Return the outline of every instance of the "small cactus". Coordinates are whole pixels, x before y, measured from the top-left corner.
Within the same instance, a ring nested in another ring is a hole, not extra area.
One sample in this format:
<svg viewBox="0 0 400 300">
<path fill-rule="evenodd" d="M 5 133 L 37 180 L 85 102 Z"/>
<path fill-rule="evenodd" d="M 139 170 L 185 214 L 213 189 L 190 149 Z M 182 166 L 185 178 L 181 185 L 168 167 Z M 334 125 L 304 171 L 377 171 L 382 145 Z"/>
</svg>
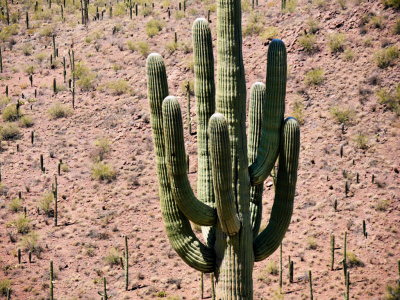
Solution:
<svg viewBox="0 0 400 300">
<path fill-rule="evenodd" d="M 28 11 L 26 11 L 26 29 L 29 29 L 29 20 Z"/>
<path fill-rule="evenodd" d="M 51 300 L 55 299 L 53 297 L 53 282 L 54 284 L 53 277 L 53 262 L 54 261 L 50 260 L 50 300 Z"/>
<path fill-rule="evenodd" d="M 44 163 L 43 154 L 40 154 L 40 167 L 42 172 L 45 172 Z"/>
<path fill-rule="evenodd" d="M 309 279 L 310 295 L 310 300 L 313 300 L 313 296 L 312 281 L 312 274 L 311 270 L 308 271 Z"/>
<path fill-rule="evenodd" d="M 333 272 L 334 268 L 334 258 L 335 242 L 335 238 L 333 232 L 331 235 L 331 269 Z"/>
</svg>

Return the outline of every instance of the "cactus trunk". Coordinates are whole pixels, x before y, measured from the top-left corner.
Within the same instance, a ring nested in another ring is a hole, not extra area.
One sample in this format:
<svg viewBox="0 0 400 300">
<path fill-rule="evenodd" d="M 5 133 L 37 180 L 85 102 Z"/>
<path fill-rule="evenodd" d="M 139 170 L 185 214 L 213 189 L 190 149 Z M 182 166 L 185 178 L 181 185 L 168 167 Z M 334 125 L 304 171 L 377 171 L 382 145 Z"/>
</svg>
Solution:
<svg viewBox="0 0 400 300">
<path fill-rule="evenodd" d="M 183 135 L 183 125 L 180 107 L 176 98 L 169 95 L 165 65 L 160 55 L 153 53 L 147 59 L 148 92 L 159 182 L 161 209 L 168 238 L 179 256 L 190 266 L 204 273 L 214 273 L 216 299 L 253 299 L 253 282 L 252 275 L 254 262 L 263 260 L 273 253 L 281 243 L 291 219 L 297 174 L 300 135 L 298 122 L 292 118 L 284 119 L 287 68 L 285 47 L 282 41 L 274 40 L 269 47 L 266 85 L 257 82 L 251 90 L 249 138 L 246 134 L 246 82 L 242 55 L 241 4 L 240 0 L 217 0 L 217 31 L 218 57 L 217 78 L 218 88 L 216 92 L 214 78 L 214 63 L 211 34 L 207 19 L 197 19 L 193 26 L 196 111 L 198 119 L 197 129 L 198 147 L 198 196 L 194 195 L 187 176 L 187 166 Z M 269 225 L 259 234 L 261 220 L 263 183 L 275 165 L 279 154 L 279 165 L 276 181 L 275 198 Z M 189 220 L 202 227 L 205 245 L 201 243 L 193 233 Z"/>
</svg>

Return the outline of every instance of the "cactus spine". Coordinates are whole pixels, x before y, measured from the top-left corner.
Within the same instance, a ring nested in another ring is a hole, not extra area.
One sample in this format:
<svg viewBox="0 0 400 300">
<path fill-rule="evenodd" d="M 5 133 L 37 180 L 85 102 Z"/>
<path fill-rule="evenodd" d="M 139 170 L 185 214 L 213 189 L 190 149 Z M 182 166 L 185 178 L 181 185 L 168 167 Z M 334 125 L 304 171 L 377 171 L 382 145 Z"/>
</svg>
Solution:
<svg viewBox="0 0 400 300">
<path fill-rule="evenodd" d="M 148 92 L 159 182 L 161 209 L 168 238 L 179 256 L 190 266 L 202 272 L 215 274 L 216 299 L 253 299 L 253 264 L 270 256 L 280 245 L 291 220 L 297 173 L 300 132 L 298 122 L 292 118 L 284 119 L 287 67 L 285 46 L 281 40 L 273 40 L 268 50 L 266 87 L 260 83 L 254 84 L 252 102 L 256 108 L 250 112 L 249 139 L 246 135 L 246 87 L 241 46 L 242 45 L 240 0 L 217 0 L 218 19 L 218 48 L 217 91 L 214 80 L 214 63 L 211 34 L 207 19 L 197 19 L 193 26 L 196 109 L 198 121 L 197 131 L 198 149 L 198 192 L 197 199 L 192 190 L 186 173 L 185 152 L 181 112 L 179 104 L 175 97 L 169 95 L 165 66 L 160 54 L 150 54 L 147 60 Z M 279 155 L 279 161 L 275 197 L 269 225 L 259 234 L 262 203 L 261 199 L 263 182 L 270 173 Z M 205 244 L 201 243 L 193 233 L 189 220 L 202 227 Z"/>
</svg>

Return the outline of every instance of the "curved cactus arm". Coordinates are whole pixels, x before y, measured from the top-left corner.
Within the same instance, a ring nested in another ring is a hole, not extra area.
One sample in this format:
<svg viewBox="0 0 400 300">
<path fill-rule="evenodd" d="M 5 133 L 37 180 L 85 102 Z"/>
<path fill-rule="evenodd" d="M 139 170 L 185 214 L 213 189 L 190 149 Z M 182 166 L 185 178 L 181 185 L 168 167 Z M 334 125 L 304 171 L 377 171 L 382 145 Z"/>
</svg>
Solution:
<svg viewBox="0 0 400 300">
<path fill-rule="evenodd" d="M 255 261 L 260 261 L 266 258 L 274 252 L 279 246 L 286 232 L 290 222 L 292 214 L 297 176 L 298 161 L 300 144 L 300 132 L 299 125 L 296 119 L 292 118 L 287 118 L 283 124 L 281 141 L 280 142 L 280 155 L 274 204 L 273 205 L 269 223 L 267 227 L 259 235 L 254 241 L 253 246 L 255 257 Z"/>
<path fill-rule="evenodd" d="M 228 126 L 226 120 L 222 114 L 216 113 L 211 118 L 209 122 L 210 150 L 212 166 L 213 176 L 215 182 L 214 186 L 216 205 L 219 220 L 224 233 L 230 235 L 234 235 L 238 233 L 240 229 L 240 221 L 237 214 L 237 210 L 231 184 L 232 180 L 232 166 L 230 152 L 230 146 Z"/>
<path fill-rule="evenodd" d="M 156 158 L 156 162 L 159 185 L 161 210 L 167 235 L 173 247 L 180 257 L 190 266 L 202 272 L 213 272 L 215 267 L 215 255 L 213 250 L 201 244 L 193 232 L 189 220 L 180 211 L 173 198 L 169 179 L 167 171 L 165 155 L 162 108 L 162 102 L 168 95 L 168 87 L 165 66 L 161 56 L 158 54 L 154 53 L 149 55 L 146 64 L 148 84 L 148 93 L 151 116 L 151 121 Z"/>
<path fill-rule="evenodd" d="M 198 123 L 197 128 L 198 156 L 198 168 L 197 195 L 198 199 L 211 207 L 215 207 L 215 201 L 212 172 L 209 149 L 208 122 L 211 116 L 215 111 L 215 93 L 214 64 L 213 49 L 211 32 L 207 19 L 199 18 L 195 20 L 192 28 L 193 36 L 193 50 L 194 62 L 196 111 Z M 215 231 L 213 227 L 206 226 L 202 226 L 202 231 L 204 239 L 209 246 L 213 246 L 215 241 Z"/>
<path fill-rule="evenodd" d="M 162 105 L 165 148 L 166 151 L 165 155 L 167 164 L 167 168 L 171 185 L 172 192 L 176 203 L 183 214 L 193 222 L 200 225 L 212 225 L 216 223 L 217 219 L 216 210 L 200 201 L 196 198 L 190 185 L 187 175 L 186 156 L 181 112 L 179 104 L 176 98 L 172 96 L 167 96 Z"/>
<path fill-rule="evenodd" d="M 264 110 L 263 125 L 261 141 L 258 151 L 257 157 L 253 164 L 249 167 L 250 179 L 253 186 L 261 184 L 269 175 L 277 159 L 279 150 L 280 129 L 284 119 L 287 72 L 287 59 L 286 48 L 282 40 L 274 39 L 271 43 L 268 50 L 267 63 L 266 92 L 266 100 Z"/>
<path fill-rule="evenodd" d="M 256 158 L 262 131 L 263 108 L 265 103 L 265 96 L 266 88 L 264 84 L 260 82 L 255 82 L 252 87 L 250 94 L 249 112 L 248 147 L 248 159 L 250 164 L 254 162 Z M 255 239 L 259 232 L 262 216 L 262 202 L 263 184 L 250 187 L 250 208 L 251 220 L 253 231 L 253 238 Z"/>
</svg>

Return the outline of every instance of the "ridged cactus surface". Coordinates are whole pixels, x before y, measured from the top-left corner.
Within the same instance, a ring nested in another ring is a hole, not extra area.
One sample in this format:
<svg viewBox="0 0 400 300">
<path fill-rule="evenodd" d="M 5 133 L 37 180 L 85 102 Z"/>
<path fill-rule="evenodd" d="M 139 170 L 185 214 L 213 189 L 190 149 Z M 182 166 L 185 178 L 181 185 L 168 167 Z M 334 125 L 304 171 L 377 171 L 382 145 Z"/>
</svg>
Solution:
<svg viewBox="0 0 400 300">
<path fill-rule="evenodd" d="M 204 19 L 197 19 L 193 26 L 193 39 L 196 109 L 197 113 L 198 169 L 197 198 L 192 189 L 187 176 L 186 156 L 181 111 L 177 98 L 169 95 L 166 71 L 161 55 L 153 53 L 147 59 L 148 92 L 159 182 L 161 209 L 167 235 L 174 249 L 187 264 L 200 271 L 214 273 L 216 285 L 216 299 L 253 299 L 253 282 L 252 275 L 254 262 L 263 260 L 274 252 L 280 245 L 287 229 L 292 215 L 297 173 L 300 139 L 299 123 L 293 118 L 284 119 L 287 70 L 286 49 L 282 41 L 273 39 L 268 49 L 266 84 L 254 83 L 250 94 L 248 138 L 246 134 L 246 86 L 242 54 L 241 9 L 239 0 L 217 0 L 217 45 L 218 49 L 217 90 L 214 79 L 214 63 L 211 34 L 208 22 Z M 262 203 L 263 183 L 279 159 L 275 197 L 268 226 L 259 234 L 262 215 Z M 205 243 L 201 243 L 193 232 L 189 221 L 201 225 Z"/>
</svg>

